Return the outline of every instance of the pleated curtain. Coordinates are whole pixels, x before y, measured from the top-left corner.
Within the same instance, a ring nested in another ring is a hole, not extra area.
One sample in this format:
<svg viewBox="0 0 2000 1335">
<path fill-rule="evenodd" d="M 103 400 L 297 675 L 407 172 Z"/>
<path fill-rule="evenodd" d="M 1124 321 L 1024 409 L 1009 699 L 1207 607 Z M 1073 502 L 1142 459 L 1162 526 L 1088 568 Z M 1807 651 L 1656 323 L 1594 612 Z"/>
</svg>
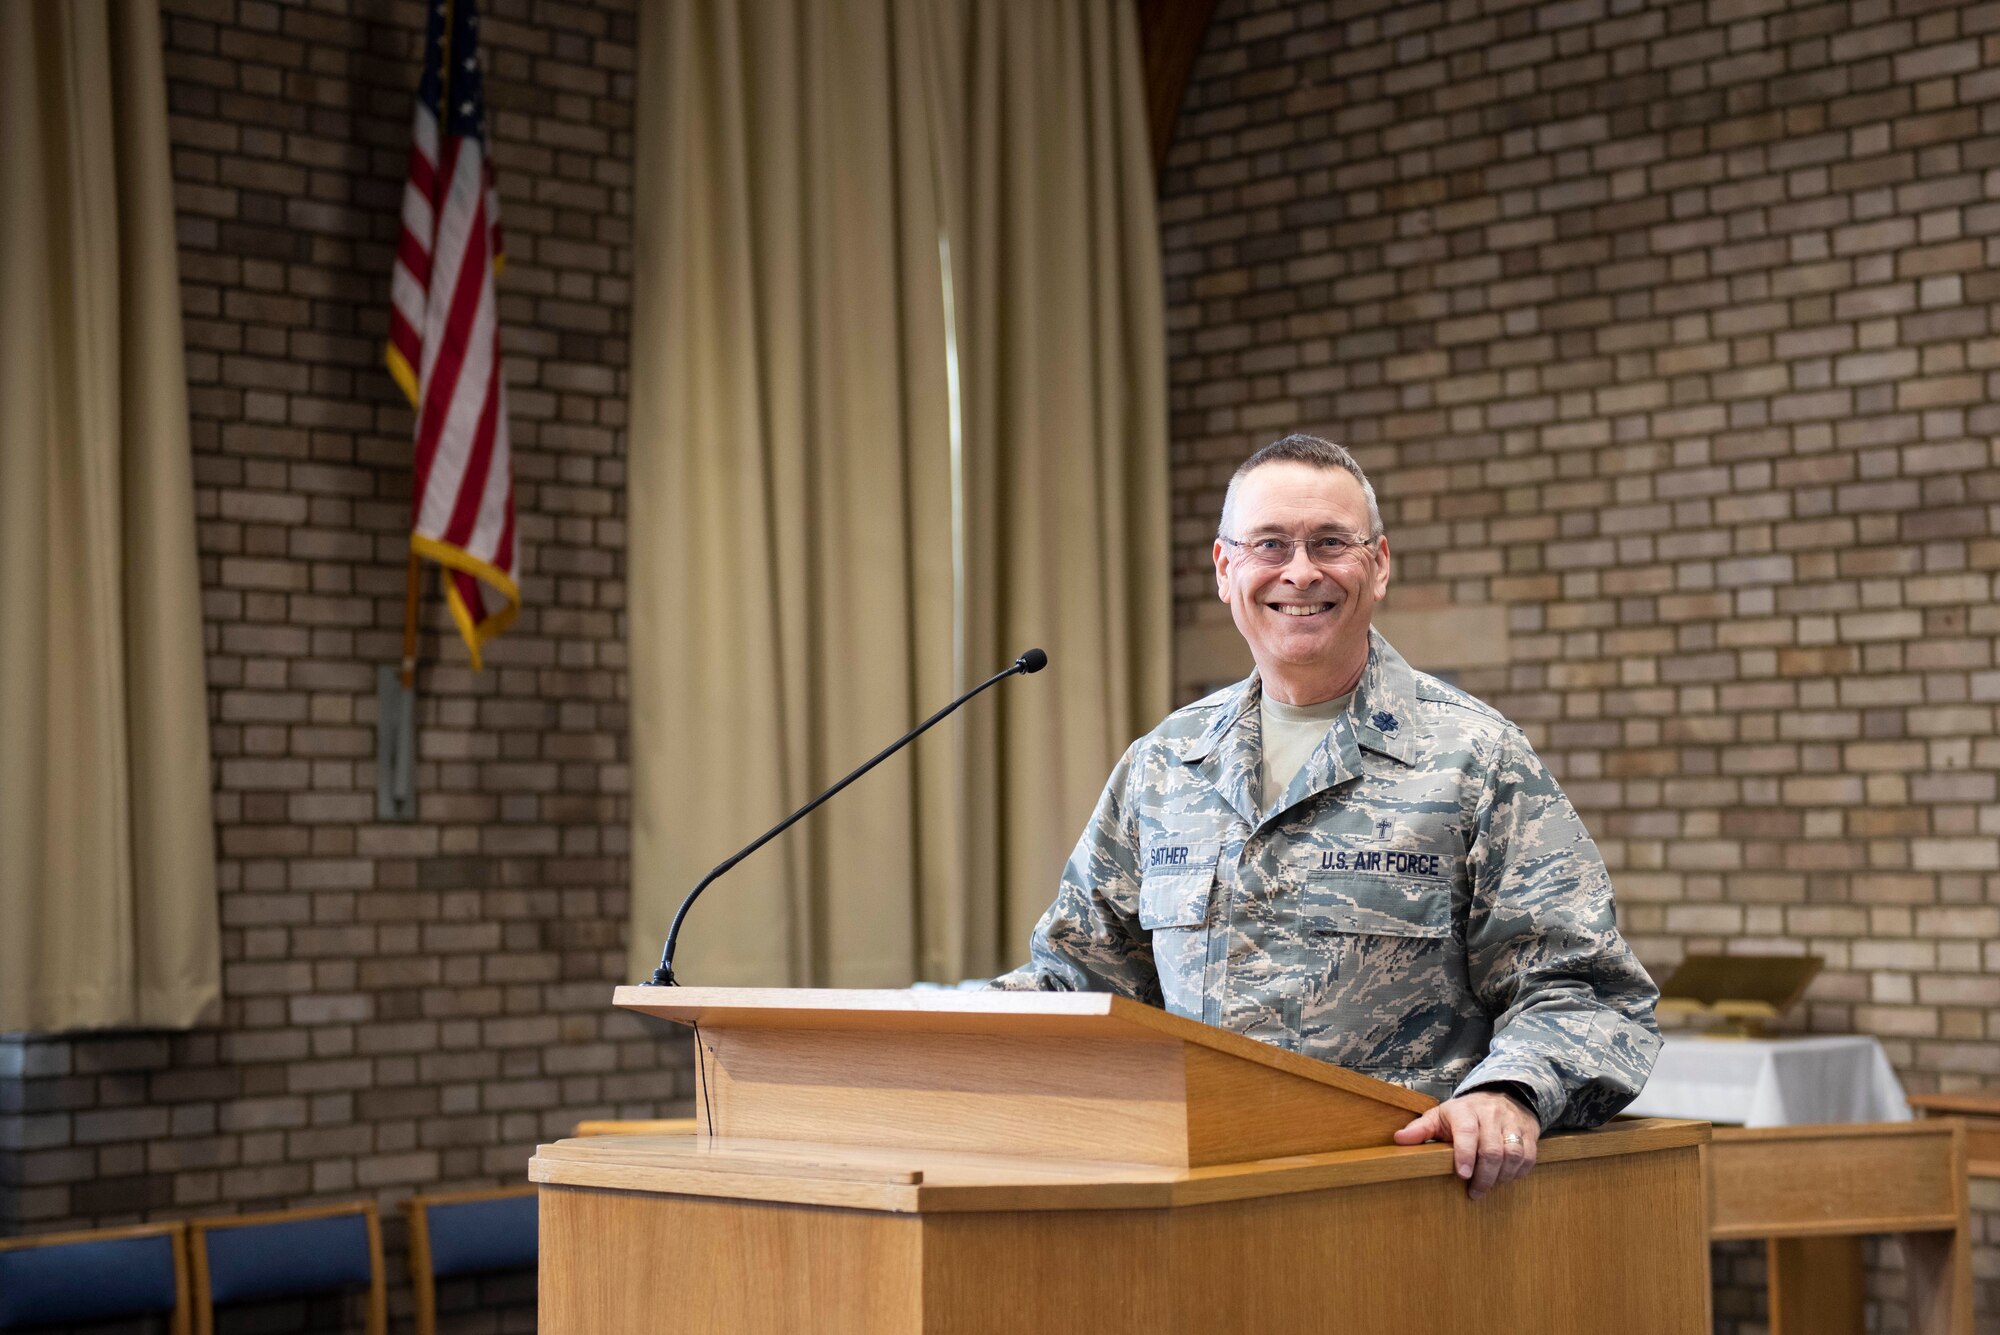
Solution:
<svg viewBox="0 0 2000 1335">
<path fill-rule="evenodd" d="M 1115 757 L 1167 704 L 1169 626 L 1163 354 L 1156 230 L 1136 35 L 1124 0 L 1024 4 L 967 0 L 693 0 L 641 10 L 629 504 L 633 832 L 632 971 L 649 973 L 677 902 L 708 868 L 957 692 L 1039 644 L 1052 668 L 979 701 L 736 870 L 692 912 L 677 963 L 684 982 L 872 986 L 990 974 L 1019 953 Z"/>
<path fill-rule="evenodd" d="M 221 989 L 199 583 L 160 26 L 155 0 L 68 0 L 0 5 L 0 776 L 0 1031 L 185 1026 L 212 1015 Z"/>
<path fill-rule="evenodd" d="M 959 331 L 968 657 L 985 664 L 1028 642 L 1046 642 L 1054 659 L 1047 682 L 972 720 L 965 885 L 974 926 L 997 925 L 999 939 L 971 939 L 967 964 L 1024 960 L 1029 931 L 1050 900 L 1061 868 L 1119 753 L 1165 714 L 1171 696 L 1171 613 L 1163 293 L 1159 266 L 1154 173 L 1134 5 L 1121 0 L 972 0 L 936 6 L 948 114 L 945 202 Z"/>
</svg>

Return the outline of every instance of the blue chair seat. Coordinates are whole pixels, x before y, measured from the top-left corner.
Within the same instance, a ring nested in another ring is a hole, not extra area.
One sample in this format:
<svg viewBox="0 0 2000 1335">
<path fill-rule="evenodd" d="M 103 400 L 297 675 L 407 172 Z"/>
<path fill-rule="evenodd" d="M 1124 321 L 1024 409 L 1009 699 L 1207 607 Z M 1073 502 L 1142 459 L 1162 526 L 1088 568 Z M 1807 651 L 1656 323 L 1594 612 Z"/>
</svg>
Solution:
<svg viewBox="0 0 2000 1335">
<path fill-rule="evenodd" d="M 330 1217 L 285 1221 L 218 1229 L 205 1233 L 210 1303 L 232 1303 L 369 1286 L 372 1279 L 371 1251 L 365 1218 L 357 1213 Z"/>
<path fill-rule="evenodd" d="M 516 1196 L 428 1205 L 426 1209 L 432 1273 L 439 1277 L 535 1267 L 538 1257 L 538 1199 L 532 1195 Z"/>
<path fill-rule="evenodd" d="M 163 1233 L 150 1236 L 70 1241 L 0 1250 L 0 1329 L 89 1323 L 174 1311 L 178 1299 L 172 1238 Z"/>
</svg>

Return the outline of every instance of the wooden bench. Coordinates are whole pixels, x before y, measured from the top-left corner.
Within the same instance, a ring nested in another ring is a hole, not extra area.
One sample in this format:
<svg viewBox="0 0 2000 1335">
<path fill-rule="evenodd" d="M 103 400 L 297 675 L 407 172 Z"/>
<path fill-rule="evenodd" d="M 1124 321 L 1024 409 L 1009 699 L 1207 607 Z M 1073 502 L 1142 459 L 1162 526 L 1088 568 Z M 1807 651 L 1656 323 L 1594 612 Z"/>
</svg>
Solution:
<svg viewBox="0 0 2000 1335">
<path fill-rule="evenodd" d="M 1862 1335 L 1865 1297 L 1862 1238 L 1876 1233 L 1896 1236 L 1904 1252 L 1912 1335 L 1972 1335 L 1972 1293 L 1966 1175 L 1967 1129 L 1954 1119 L 1903 1123 L 1840 1124 L 1769 1128 L 1716 1127 L 1706 1153 L 1710 1238 L 1715 1241 L 1763 1238 L 1767 1243 L 1771 1335 Z"/>
</svg>

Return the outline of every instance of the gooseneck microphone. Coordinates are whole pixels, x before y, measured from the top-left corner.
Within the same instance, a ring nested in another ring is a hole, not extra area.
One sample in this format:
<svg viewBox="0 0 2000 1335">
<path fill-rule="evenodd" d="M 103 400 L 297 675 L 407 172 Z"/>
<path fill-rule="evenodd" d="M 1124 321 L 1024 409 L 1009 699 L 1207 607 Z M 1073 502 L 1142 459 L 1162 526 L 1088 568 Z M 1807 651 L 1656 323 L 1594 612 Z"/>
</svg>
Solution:
<svg viewBox="0 0 2000 1335">
<path fill-rule="evenodd" d="M 1049 658 L 1041 648 L 1033 648 L 1020 655 L 1012 665 L 964 693 L 735 854 L 714 868 L 690 891 L 677 910 L 664 946 L 661 962 L 647 985 L 678 986 L 673 969 L 673 960 L 682 926 L 691 906 L 709 885 L 747 857 L 981 692 L 1010 676 L 1032 674 L 1045 668 Z"/>
</svg>

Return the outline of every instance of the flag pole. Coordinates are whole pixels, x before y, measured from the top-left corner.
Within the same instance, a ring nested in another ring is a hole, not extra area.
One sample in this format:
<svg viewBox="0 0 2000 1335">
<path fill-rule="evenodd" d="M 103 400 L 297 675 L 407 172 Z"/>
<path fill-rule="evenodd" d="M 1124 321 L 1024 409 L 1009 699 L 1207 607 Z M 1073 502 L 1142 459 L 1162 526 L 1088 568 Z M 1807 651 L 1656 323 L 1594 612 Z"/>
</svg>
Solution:
<svg viewBox="0 0 2000 1335">
<path fill-rule="evenodd" d="M 400 681 L 405 691 L 413 689 L 417 652 L 417 626 L 420 597 L 420 557 L 414 551 L 408 557 Z"/>
<path fill-rule="evenodd" d="M 377 796 L 376 819 L 383 821 L 411 821 L 417 817 L 414 787 L 416 755 L 415 732 L 414 676 L 417 659 L 417 620 L 420 601 L 420 558 L 414 551 L 408 556 L 403 644 L 399 668 L 380 663 L 377 668 Z"/>
</svg>

